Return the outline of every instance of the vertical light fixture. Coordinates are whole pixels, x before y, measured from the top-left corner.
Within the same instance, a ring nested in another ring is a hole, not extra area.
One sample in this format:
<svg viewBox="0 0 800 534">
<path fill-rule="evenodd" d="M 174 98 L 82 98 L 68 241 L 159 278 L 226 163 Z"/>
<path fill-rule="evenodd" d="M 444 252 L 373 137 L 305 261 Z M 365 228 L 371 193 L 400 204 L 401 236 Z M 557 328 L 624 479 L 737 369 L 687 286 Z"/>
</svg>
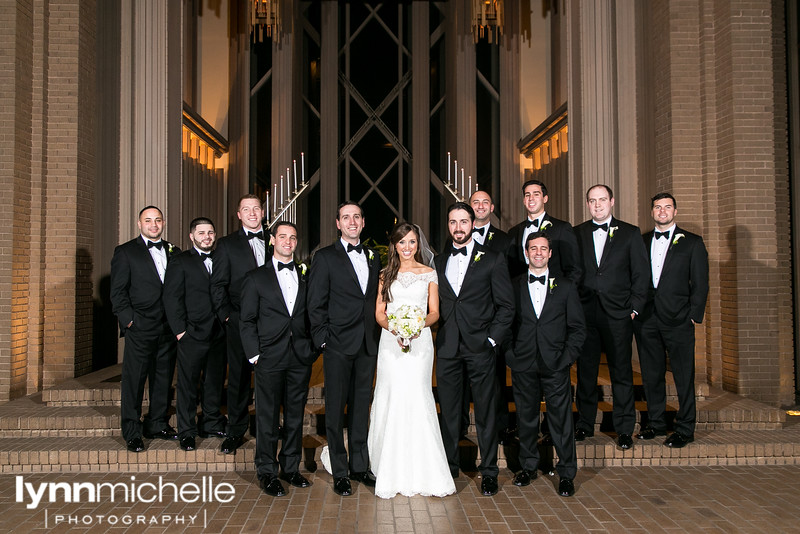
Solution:
<svg viewBox="0 0 800 534">
<path fill-rule="evenodd" d="M 268 39 L 269 38 L 279 41 L 280 37 L 281 27 L 280 0 L 252 0 L 251 21 L 253 37 L 253 42 L 263 42 L 265 33 Z"/>
<path fill-rule="evenodd" d="M 503 31 L 504 9 L 503 0 L 473 0 L 472 5 L 472 30 L 476 44 L 480 38 L 487 37 L 489 42 L 499 42 L 499 38 Z"/>
</svg>

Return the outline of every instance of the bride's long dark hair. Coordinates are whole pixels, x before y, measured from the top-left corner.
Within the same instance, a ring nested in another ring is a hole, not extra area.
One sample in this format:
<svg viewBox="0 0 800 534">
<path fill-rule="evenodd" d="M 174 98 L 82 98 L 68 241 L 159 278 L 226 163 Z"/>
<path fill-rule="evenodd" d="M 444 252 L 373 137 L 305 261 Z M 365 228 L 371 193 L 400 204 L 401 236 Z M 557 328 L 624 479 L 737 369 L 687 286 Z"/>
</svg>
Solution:
<svg viewBox="0 0 800 534">
<path fill-rule="evenodd" d="M 397 243 L 401 241 L 409 232 L 413 232 L 416 237 L 417 245 L 417 249 L 414 258 L 418 263 L 423 263 L 420 248 L 421 246 L 419 232 L 416 226 L 407 222 L 400 222 L 394 227 L 390 236 L 390 240 L 387 265 L 381 272 L 381 279 L 383 283 L 381 294 L 382 300 L 387 303 L 392 301 L 390 287 L 397 278 L 400 265 L 400 259 L 396 247 Z"/>
</svg>

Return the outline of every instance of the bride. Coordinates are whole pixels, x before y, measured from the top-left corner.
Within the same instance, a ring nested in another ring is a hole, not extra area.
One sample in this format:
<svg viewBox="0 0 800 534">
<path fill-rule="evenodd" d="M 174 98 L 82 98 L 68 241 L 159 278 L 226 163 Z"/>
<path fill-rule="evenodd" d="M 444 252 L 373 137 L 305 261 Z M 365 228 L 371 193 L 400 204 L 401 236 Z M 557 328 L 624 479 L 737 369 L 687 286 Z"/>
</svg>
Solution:
<svg viewBox="0 0 800 534">
<path fill-rule="evenodd" d="M 399 223 L 394 227 L 390 240 L 388 264 L 381 273 L 376 309 L 376 320 L 382 328 L 377 361 L 377 374 L 368 440 L 372 470 L 376 477 L 376 496 L 389 499 L 399 493 L 406 496 L 418 495 L 442 497 L 454 493 L 455 488 L 443 447 L 431 384 L 433 360 L 433 346 L 430 328 L 439 318 L 438 281 L 436 271 L 423 263 L 419 228 L 409 223 Z M 410 340 L 402 340 L 390 329 L 388 316 L 404 305 L 416 306 L 425 314 L 424 329 Z"/>
</svg>

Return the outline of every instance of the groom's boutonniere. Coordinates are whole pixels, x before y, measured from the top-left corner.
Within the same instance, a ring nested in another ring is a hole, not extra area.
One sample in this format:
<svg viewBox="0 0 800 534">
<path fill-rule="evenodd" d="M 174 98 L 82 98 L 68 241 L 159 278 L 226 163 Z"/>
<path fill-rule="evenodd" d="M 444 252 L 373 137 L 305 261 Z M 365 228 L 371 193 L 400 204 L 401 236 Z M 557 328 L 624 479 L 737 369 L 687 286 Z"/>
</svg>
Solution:
<svg viewBox="0 0 800 534">
<path fill-rule="evenodd" d="M 674 245 L 676 245 L 681 238 L 685 237 L 685 234 L 681 233 L 674 235 L 674 237 L 672 243 Z"/>
<path fill-rule="evenodd" d="M 555 278 L 550 278 L 549 281 L 549 293 L 552 294 L 554 289 L 558 286 L 557 285 Z"/>
<path fill-rule="evenodd" d="M 479 262 L 481 258 L 484 253 L 483 251 L 478 251 L 480 252 L 477 252 L 474 260 L 475 262 Z"/>
<path fill-rule="evenodd" d="M 487 242 L 492 240 L 494 235 L 494 232 L 489 232 L 487 236 Z"/>
<path fill-rule="evenodd" d="M 552 226 L 552 222 L 548 220 L 544 220 L 539 228 L 540 231 L 542 231 L 551 226 Z"/>
<path fill-rule="evenodd" d="M 609 228 L 609 234 L 608 232 L 609 238 L 613 238 L 616 230 L 618 230 L 619 227 L 617 226 L 613 226 Z"/>
</svg>

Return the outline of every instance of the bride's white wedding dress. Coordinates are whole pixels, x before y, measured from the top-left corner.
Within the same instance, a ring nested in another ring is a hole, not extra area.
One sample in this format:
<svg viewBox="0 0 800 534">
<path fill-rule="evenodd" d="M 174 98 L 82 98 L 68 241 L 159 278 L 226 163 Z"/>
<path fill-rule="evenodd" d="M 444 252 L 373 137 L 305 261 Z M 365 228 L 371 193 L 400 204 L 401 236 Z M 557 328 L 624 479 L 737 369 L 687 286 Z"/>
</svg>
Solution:
<svg viewBox="0 0 800 534">
<path fill-rule="evenodd" d="M 442 497 L 454 493 L 456 488 L 445 456 L 432 389 L 433 344 L 430 329 L 426 327 L 419 337 L 411 342 L 411 351 L 403 353 L 394 336 L 387 330 L 382 330 L 378 353 L 376 383 L 371 412 L 368 446 L 372 470 L 376 477 L 375 494 L 382 498 L 392 498 L 398 493 L 407 496 L 418 495 Z M 406 304 L 427 310 L 429 282 L 438 283 L 436 271 L 422 274 L 407 272 L 400 273 L 391 287 L 392 302 L 387 304 L 387 314 Z"/>
</svg>

